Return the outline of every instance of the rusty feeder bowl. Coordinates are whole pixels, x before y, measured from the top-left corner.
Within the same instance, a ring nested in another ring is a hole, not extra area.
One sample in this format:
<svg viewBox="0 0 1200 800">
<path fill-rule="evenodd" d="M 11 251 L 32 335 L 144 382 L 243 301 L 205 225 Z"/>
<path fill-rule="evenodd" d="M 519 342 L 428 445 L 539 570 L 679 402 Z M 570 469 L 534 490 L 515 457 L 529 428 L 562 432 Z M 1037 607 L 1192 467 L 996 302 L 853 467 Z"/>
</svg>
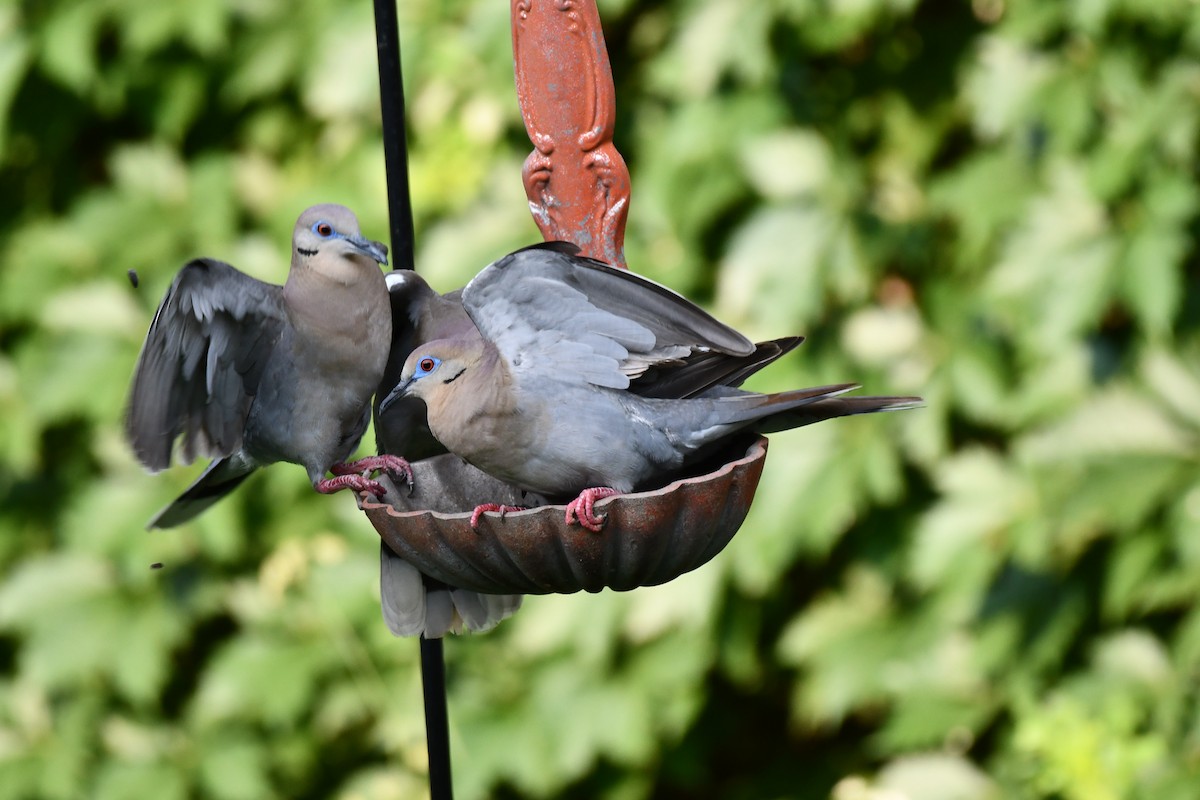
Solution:
<svg viewBox="0 0 1200 800">
<path fill-rule="evenodd" d="M 597 512 L 608 516 L 605 526 L 598 534 L 565 522 L 565 505 L 543 505 L 523 511 L 483 514 L 477 529 L 469 527 L 470 511 L 479 503 L 529 504 L 519 492 L 450 454 L 414 463 L 415 483 L 412 495 L 383 476 L 387 503 L 363 493 L 357 501 L 391 551 L 427 575 L 450 586 L 491 594 L 532 594 L 597 592 L 605 588 L 622 591 L 665 583 L 708 562 L 727 545 L 746 517 L 765 463 L 767 439 L 737 439 L 724 454 L 733 459 L 705 474 L 680 478 L 661 488 L 603 499 L 596 504 Z"/>
</svg>

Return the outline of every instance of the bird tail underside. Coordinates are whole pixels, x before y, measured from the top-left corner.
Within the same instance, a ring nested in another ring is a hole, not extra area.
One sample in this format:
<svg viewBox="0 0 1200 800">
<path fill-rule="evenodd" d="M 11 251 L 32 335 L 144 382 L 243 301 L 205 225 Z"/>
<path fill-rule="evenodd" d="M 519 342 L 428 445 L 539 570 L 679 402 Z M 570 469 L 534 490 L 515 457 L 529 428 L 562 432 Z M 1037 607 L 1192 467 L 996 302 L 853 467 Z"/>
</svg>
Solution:
<svg viewBox="0 0 1200 800">
<path fill-rule="evenodd" d="M 177 526 L 194 518 L 236 488 L 255 470 L 256 466 L 236 457 L 215 459 L 202 474 L 177 498 L 156 514 L 147 524 L 147 529 L 163 529 Z"/>
</svg>

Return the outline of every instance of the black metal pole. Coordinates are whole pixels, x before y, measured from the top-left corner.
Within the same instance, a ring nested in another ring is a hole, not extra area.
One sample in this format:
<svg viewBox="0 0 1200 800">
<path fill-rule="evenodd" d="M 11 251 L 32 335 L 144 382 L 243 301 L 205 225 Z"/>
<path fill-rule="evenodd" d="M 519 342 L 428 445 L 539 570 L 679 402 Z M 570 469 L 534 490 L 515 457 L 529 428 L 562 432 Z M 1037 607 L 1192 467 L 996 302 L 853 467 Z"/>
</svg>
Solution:
<svg viewBox="0 0 1200 800">
<path fill-rule="evenodd" d="M 408 176 L 404 100 L 397 17 L 395 0 L 374 0 L 385 164 L 393 267 L 412 269 L 414 265 L 414 231 Z M 423 635 L 420 640 L 421 667 L 426 723 L 431 800 L 453 800 L 443 643 L 441 639 L 426 639 Z"/>
<path fill-rule="evenodd" d="M 404 99 L 396 4 L 396 0 L 374 0 L 374 7 L 380 87 L 382 126 L 393 268 L 413 269 L 414 264 L 413 246 L 414 232 L 408 175 Z"/>
<path fill-rule="evenodd" d="M 442 638 L 426 639 L 423 635 L 420 639 L 421 666 L 426 722 L 431 800 L 452 800 L 452 783 L 445 681 L 445 668 Z"/>
</svg>

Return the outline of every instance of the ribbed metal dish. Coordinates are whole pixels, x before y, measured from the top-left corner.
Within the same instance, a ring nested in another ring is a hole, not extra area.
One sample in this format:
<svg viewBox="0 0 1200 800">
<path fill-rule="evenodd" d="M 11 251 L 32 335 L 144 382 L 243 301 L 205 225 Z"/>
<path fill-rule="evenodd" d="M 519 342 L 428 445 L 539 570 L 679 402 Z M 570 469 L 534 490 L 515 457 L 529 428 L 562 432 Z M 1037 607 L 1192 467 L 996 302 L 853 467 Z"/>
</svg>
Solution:
<svg viewBox="0 0 1200 800">
<path fill-rule="evenodd" d="M 387 503 L 362 494 L 358 502 L 382 538 L 395 553 L 431 577 L 455 587 L 496 594 L 531 594 L 597 592 L 606 587 L 620 591 L 667 582 L 706 563 L 725 547 L 745 519 L 762 473 L 767 447 L 766 438 L 738 444 L 734 459 L 706 474 L 678 480 L 660 489 L 604 499 L 596 504 L 597 512 L 607 515 L 607 523 L 599 534 L 564 522 L 564 505 L 544 505 L 524 511 L 483 515 L 477 531 L 469 526 L 470 511 L 481 502 L 529 505 L 531 500 L 452 455 L 441 456 L 414 463 L 415 489 L 411 496 L 383 475 Z"/>
</svg>

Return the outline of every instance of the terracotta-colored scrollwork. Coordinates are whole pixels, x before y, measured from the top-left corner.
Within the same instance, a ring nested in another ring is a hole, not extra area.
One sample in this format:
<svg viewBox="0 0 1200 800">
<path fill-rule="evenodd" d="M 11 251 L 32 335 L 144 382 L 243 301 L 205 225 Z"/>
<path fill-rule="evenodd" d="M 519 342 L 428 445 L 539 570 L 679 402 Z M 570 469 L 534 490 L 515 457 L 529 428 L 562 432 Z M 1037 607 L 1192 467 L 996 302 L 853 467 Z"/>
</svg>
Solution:
<svg viewBox="0 0 1200 800">
<path fill-rule="evenodd" d="M 615 88 L 595 0 L 513 0 L 511 8 L 516 87 L 525 125 L 534 149 L 524 164 L 523 179 L 532 214 L 544 238 L 567 240 L 579 245 L 587 255 L 624 267 L 623 239 L 630 194 L 629 171 L 612 141 L 615 119 Z"/>
</svg>

